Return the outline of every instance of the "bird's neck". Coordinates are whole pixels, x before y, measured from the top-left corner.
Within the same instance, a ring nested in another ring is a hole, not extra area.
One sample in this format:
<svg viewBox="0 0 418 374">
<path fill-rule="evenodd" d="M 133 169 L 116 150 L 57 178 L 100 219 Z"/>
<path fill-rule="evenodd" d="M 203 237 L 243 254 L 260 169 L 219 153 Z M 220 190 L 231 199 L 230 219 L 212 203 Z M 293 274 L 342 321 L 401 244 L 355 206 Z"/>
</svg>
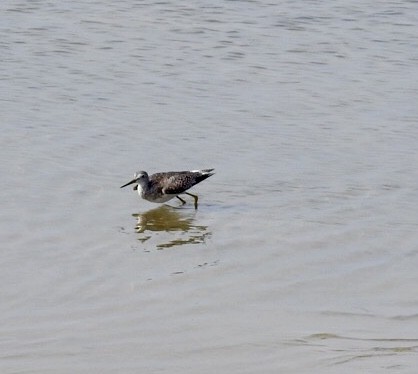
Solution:
<svg viewBox="0 0 418 374">
<path fill-rule="evenodd" d="M 148 189 L 148 181 L 144 180 L 141 180 L 139 184 L 138 182 L 138 186 L 137 191 L 140 196 L 143 196 L 144 194 Z"/>
</svg>

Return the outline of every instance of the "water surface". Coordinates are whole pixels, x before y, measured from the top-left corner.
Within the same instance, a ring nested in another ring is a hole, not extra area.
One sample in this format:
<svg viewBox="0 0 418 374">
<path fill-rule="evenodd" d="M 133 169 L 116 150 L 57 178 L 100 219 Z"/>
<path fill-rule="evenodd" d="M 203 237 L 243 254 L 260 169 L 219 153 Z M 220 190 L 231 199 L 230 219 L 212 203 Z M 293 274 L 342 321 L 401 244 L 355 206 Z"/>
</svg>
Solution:
<svg viewBox="0 0 418 374">
<path fill-rule="evenodd" d="M 5 373 L 258 373 L 415 372 L 418 352 L 417 243 L 418 84 L 417 3 L 412 1 L 373 2 L 355 1 L 317 2 L 219 1 L 214 3 L 178 1 L 174 3 L 148 1 L 90 2 L 19 2 L 6 0 L 1 3 L 0 45 L 2 50 L 0 95 L 1 125 L 0 148 L 2 165 L 0 227 L 3 246 L 0 264 L 0 372 Z M 191 203 L 179 208 L 175 201 L 164 207 L 140 200 L 132 190 L 118 188 L 137 170 L 152 172 L 214 167 L 217 173 L 192 190 L 200 196 L 198 211 Z"/>
</svg>

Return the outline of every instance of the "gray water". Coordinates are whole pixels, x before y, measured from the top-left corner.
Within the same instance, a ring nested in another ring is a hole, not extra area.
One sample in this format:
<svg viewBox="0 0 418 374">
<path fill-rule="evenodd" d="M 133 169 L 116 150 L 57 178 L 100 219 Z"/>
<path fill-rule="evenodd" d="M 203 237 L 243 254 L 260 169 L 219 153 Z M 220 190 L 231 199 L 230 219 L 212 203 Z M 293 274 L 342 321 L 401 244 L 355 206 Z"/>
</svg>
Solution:
<svg viewBox="0 0 418 374">
<path fill-rule="evenodd" d="M 416 373 L 418 362 L 418 186 L 418 3 L 414 1 L 214 1 L 131 1 L 60 2 L 3 0 L 0 4 L 0 114 L 1 197 L 0 230 L 2 247 L 0 263 L 0 373 Z M 174 201 L 162 206 L 140 200 L 131 189 L 119 189 L 138 169 L 151 172 L 215 167 L 217 174 L 192 189 L 199 197 L 199 208 L 195 211 L 189 196 L 183 208 Z"/>
</svg>

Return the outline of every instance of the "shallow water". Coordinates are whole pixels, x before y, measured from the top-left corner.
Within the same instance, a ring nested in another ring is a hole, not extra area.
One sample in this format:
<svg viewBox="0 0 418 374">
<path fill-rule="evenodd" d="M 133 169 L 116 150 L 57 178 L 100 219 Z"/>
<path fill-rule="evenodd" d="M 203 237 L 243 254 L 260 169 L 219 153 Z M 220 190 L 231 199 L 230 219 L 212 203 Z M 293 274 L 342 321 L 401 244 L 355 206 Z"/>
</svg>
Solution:
<svg viewBox="0 0 418 374">
<path fill-rule="evenodd" d="M 0 372 L 5 373 L 127 373 L 150 372 L 189 373 L 416 372 L 418 351 L 417 244 L 418 79 L 417 2 L 399 1 L 383 3 L 339 1 L 333 3 L 305 2 L 228 1 L 212 3 L 168 2 L 64 3 L 2 1 L 1 12 L 2 83 L 0 91 L 2 165 L 0 226 L 3 248 L 0 264 Z M 215 167 L 217 174 L 192 189 L 200 197 L 197 211 L 189 198 L 186 206 L 152 204 L 139 199 L 132 190 L 119 188 L 137 169 L 151 172 Z"/>
</svg>

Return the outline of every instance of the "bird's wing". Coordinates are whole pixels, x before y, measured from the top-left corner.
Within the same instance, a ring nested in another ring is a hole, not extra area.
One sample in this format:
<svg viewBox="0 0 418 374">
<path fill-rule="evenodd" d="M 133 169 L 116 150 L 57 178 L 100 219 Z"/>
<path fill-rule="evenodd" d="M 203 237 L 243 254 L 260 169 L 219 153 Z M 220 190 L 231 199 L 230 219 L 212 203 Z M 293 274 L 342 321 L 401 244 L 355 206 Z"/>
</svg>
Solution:
<svg viewBox="0 0 418 374">
<path fill-rule="evenodd" d="M 166 179 L 164 184 L 163 191 L 166 194 L 178 194 L 182 193 L 191 187 L 195 184 L 195 178 L 193 174 L 187 173 L 181 174 L 173 175 Z"/>
</svg>

